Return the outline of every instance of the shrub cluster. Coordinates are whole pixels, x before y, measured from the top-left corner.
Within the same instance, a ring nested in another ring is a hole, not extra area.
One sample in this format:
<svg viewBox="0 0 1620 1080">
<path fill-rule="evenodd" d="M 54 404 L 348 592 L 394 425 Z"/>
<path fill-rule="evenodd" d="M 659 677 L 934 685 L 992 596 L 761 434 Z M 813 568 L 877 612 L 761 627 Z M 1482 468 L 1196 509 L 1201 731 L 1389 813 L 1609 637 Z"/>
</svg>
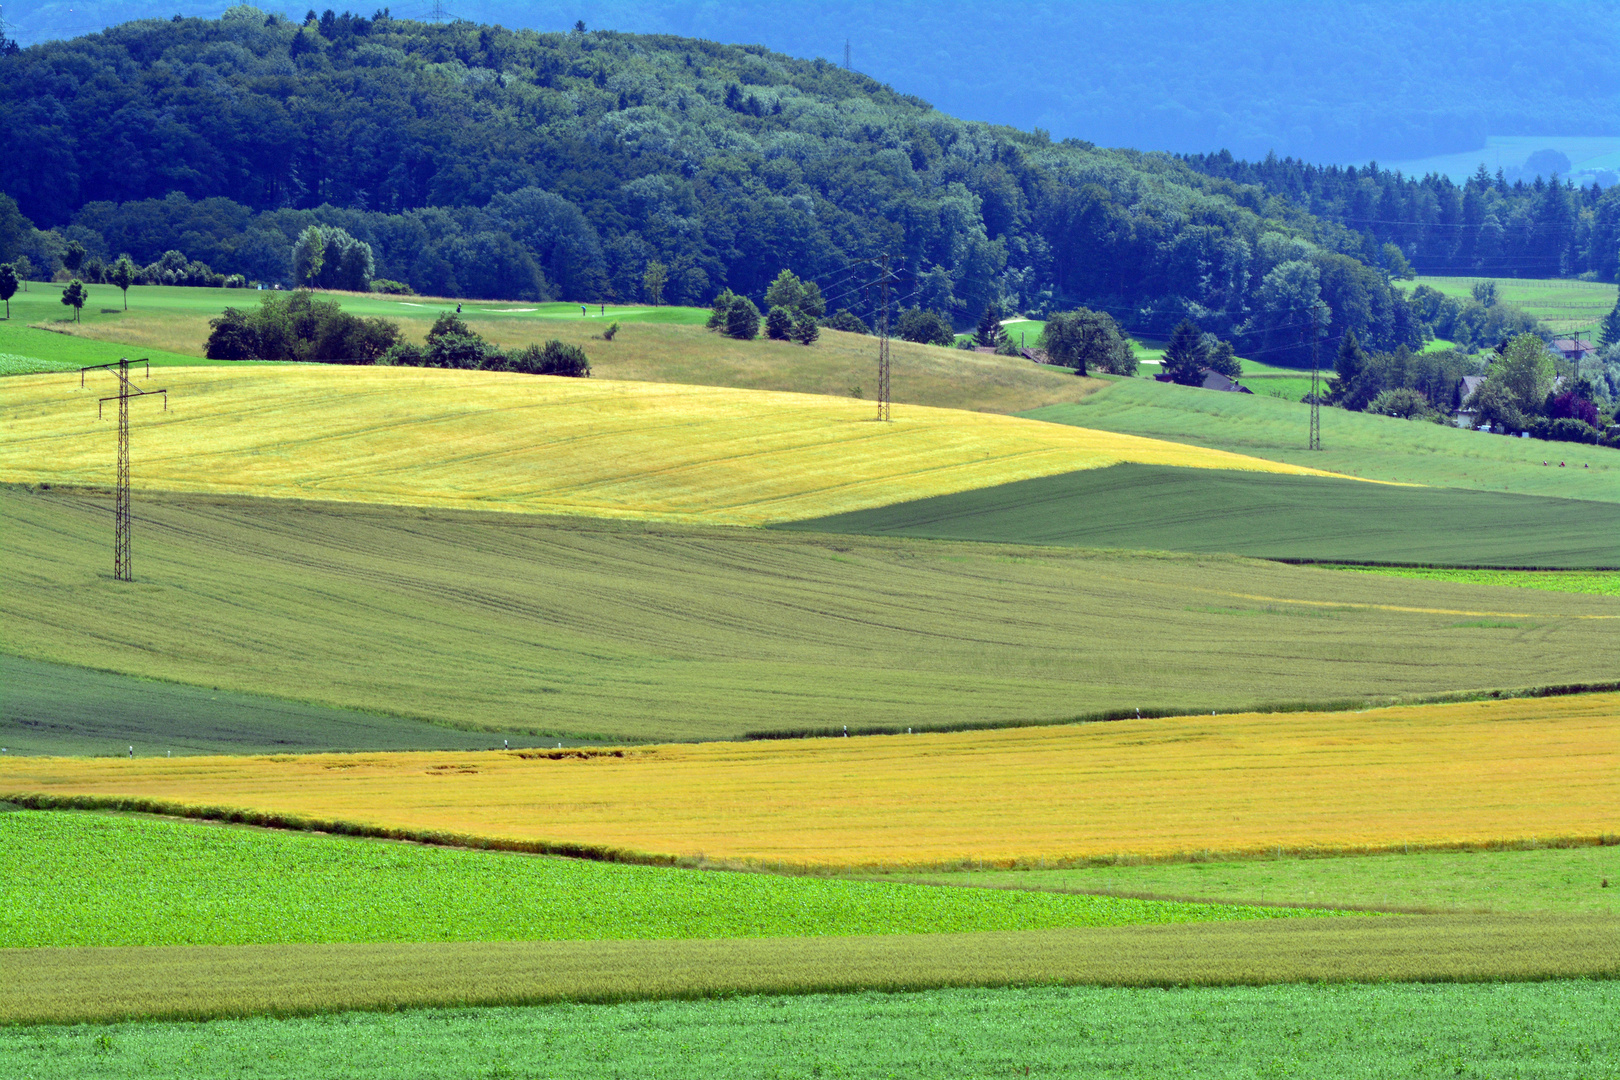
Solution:
<svg viewBox="0 0 1620 1080">
<path fill-rule="evenodd" d="M 266 292 L 257 311 L 228 307 L 210 323 L 212 330 L 206 347 L 207 358 L 230 360 L 284 360 L 364 364 L 375 363 L 397 344 L 400 335 L 396 325 L 382 318 L 363 318 L 344 312 L 336 302 L 315 299 L 307 289 L 288 293 Z"/>
<path fill-rule="evenodd" d="M 580 347 L 554 340 L 547 341 L 543 346 L 532 344 L 514 353 L 506 353 L 471 330 L 457 314 L 446 312 L 439 316 L 426 336 L 425 347 L 406 341 L 398 342 L 378 359 L 380 364 L 510 372 L 524 374 L 588 377 L 590 373 L 588 358 Z"/>
</svg>

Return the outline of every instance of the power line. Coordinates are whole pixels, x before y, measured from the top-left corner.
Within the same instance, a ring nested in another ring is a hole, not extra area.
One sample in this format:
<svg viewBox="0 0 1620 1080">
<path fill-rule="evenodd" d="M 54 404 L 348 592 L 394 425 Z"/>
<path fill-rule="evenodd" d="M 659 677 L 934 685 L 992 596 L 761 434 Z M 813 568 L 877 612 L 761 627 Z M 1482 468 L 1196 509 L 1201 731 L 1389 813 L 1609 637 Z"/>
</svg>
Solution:
<svg viewBox="0 0 1620 1080">
<path fill-rule="evenodd" d="M 167 389 L 143 390 L 133 385 L 129 377 L 130 360 L 124 358 L 115 363 L 81 368 L 81 389 L 84 385 L 87 372 L 98 370 L 110 370 L 119 380 L 119 392 L 116 396 L 119 406 L 117 464 L 116 472 L 114 574 L 115 580 L 132 581 L 130 541 L 130 524 L 129 400 L 133 396 L 161 395 L 167 411 Z M 106 397 L 98 400 L 98 420 L 106 402 L 116 398 Z M 133 362 L 146 365 L 144 378 L 150 378 L 149 360 L 141 359 Z"/>
</svg>

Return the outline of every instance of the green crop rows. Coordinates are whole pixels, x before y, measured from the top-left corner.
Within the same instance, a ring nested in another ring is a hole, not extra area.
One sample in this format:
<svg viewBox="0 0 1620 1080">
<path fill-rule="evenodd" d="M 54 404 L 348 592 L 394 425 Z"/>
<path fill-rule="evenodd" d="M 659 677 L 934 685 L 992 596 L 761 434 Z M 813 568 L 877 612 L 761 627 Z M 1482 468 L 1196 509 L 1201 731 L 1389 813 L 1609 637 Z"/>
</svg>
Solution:
<svg viewBox="0 0 1620 1080">
<path fill-rule="evenodd" d="M 1 489 L 0 646 L 15 656 L 502 732 L 603 739 L 721 738 L 842 723 L 894 729 L 1048 722 L 1106 710 L 1231 710 L 1280 702 L 1328 702 L 1610 680 L 1620 667 L 1620 614 L 1613 598 L 1521 591 L 1508 606 L 1494 590 L 1282 566 L 1218 556 L 1168 556 L 661 525 L 259 500 L 143 496 L 137 500 L 137 583 L 128 588 L 109 581 L 105 498 Z M 63 746 L 128 745 L 116 702 L 86 719 Z M 1535 631 L 1447 629 L 1481 611 L 1537 624 Z M 220 731 L 207 719 L 170 736 L 180 743 Z M 1336 656 L 1332 664 L 1300 664 L 1298 656 Z M 1237 618 L 1226 611 L 1254 608 L 1267 614 Z"/>
<path fill-rule="evenodd" d="M 1620 983 L 1579 980 L 1530 984 L 1351 985 L 1156 989 L 1073 987 L 938 990 L 923 993 L 826 995 L 345 1014 L 289 1019 L 0 1028 L 0 1059 L 18 1080 L 100 1080 L 145 1075 L 185 1080 L 230 1076 L 285 1080 L 418 1080 L 656 1076 L 662 1078 L 848 1077 L 1064 1076 L 1249 1078 L 1256 1076 L 1383 1077 L 1526 1076 L 1588 1080 L 1620 1074 Z"/>
<path fill-rule="evenodd" d="M 1285 909 L 1169 903 L 1045 893 L 953 888 L 622 865 L 87 813 L 17 811 L 0 815 L 0 850 L 5 851 L 6 873 L 0 879 L 0 947 L 419 941 L 572 940 L 765 937 L 1014 930 L 1285 917 L 1304 913 Z"/>
<path fill-rule="evenodd" d="M 1231 553 L 1274 558 L 1516 566 L 1620 566 L 1620 505 L 1455 489 L 1412 488 L 1325 478 L 1127 464 L 1035 479 L 778 526 L 790 530 L 1072 546 Z"/>
</svg>

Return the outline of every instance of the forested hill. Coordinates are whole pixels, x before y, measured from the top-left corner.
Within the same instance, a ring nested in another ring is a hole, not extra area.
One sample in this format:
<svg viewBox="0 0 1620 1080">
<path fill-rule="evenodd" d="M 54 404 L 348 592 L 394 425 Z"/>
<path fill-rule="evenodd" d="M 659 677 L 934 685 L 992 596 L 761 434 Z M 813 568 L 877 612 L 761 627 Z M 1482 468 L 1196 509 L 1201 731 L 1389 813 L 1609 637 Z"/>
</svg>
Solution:
<svg viewBox="0 0 1620 1080">
<path fill-rule="evenodd" d="M 1335 334 L 1350 326 L 1377 348 L 1413 342 L 1418 331 L 1379 273 L 1331 247 L 1342 241 L 1359 252 L 1362 238 L 1329 229 L 1258 188 L 1205 176 L 1180 161 L 959 121 L 857 74 L 748 47 L 597 31 L 562 34 L 328 14 L 301 25 L 241 6 L 217 20 L 142 21 L 0 57 L 0 112 L 9 124 L 0 185 L 41 228 L 10 242 L 46 267 L 74 239 L 98 259 L 126 252 L 146 263 L 170 249 L 249 279 L 290 282 L 292 241 L 309 224 L 337 225 L 372 246 L 376 274 L 440 295 L 635 299 L 650 260 L 669 266 L 666 300 L 704 303 L 722 286 L 757 297 L 783 266 L 820 282 L 835 307 L 861 299 L 849 290 L 851 261 L 889 251 L 915 277 L 908 300 L 969 323 L 989 304 L 1036 313 L 1081 302 L 1111 310 L 1128 325 L 1162 332 L 1185 315 L 1273 360 L 1296 358 L 1303 330 L 1327 305 Z"/>
<path fill-rule="evenodd" d="M 1185 156 L 1183 160 L 1205 174 L 1263 188 L 1268 194 L 1280 196 L 1325 222 L 1360 235 L 1363 256 L 1375 264 L 1385 261 L 1383 244 L 1394 244 L 1419 273 L 1542 278 L 1592 273 L 1604 281 L 1616 281 L 1620 263 L 1620 186 L 1579 188 L 1558 179 L 1508 182 L 1500 170 L 1493 178 L 1481 164 L 1476 174 L 1461 186 L 1443 175 L 1412 177 L 1371 164 L 1363 168 L 1314 165 L 1288 158 L 1249 162 L 1221 153 Z M 1341 238 L 1335 244 L 1349 250 L 1350 241 Z"/>
</svg>

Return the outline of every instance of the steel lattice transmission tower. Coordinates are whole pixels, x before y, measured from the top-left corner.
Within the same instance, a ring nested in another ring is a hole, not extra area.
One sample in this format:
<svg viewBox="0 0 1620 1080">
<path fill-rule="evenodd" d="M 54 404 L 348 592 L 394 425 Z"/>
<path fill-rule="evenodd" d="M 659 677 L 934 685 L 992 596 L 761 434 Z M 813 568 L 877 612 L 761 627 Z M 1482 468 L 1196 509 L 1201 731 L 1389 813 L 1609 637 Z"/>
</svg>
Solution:
<svg viewBox="0 0 1620 1080">
<path fill-rule="evenodd" d="M 101 398 L 98 402 L 98 419 L 102 418 L 105 402 L 118 400 L 117 484 L 115 496 L 114 580 L 131 581 L 130 524 L 129 402 L 131 397 L 161 395 L 167 410 L 167 389 L 143 390 L 133 385 L 129 376 L 130 363 L 146 364 L 144 379 L 150 377 L 149 362 L 143 359 L 132 362 L 126 358 L 114 363 L 81 368 L 81 389 L 85 386 L 86 374 L 91 371 L 109 370 L 120 380 L 118 396 Z"/>
<path fill-rule="evenodd" d="M 886 252 L 881 258 L 881 313 L 879 323 L 878 396 L 878 410 L 877 419 L 883 423 L 891 420 L 890 308 L 890 292 L 892 279 L 889 256 Z"/>
<path fill-rule="evenodd" d="M 1321 451 L 1320 426 L 1320 394 L 1319 337 L 1313 325 L 1312 330 L 1312 372 L 1311 379 L 1308 450 Z"/>
</svg>

